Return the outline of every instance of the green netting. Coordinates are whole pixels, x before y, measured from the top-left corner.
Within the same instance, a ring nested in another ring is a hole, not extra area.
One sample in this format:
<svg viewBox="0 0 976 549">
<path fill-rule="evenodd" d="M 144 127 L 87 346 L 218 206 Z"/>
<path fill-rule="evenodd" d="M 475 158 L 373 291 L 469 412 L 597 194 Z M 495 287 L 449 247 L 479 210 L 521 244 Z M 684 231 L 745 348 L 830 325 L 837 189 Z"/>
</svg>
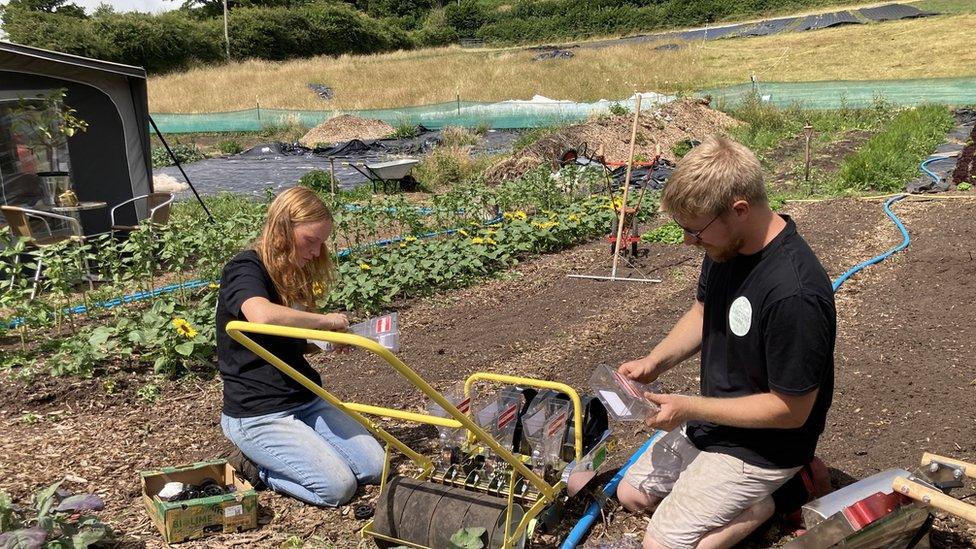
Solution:
<svg viewBox="0 0 976 549">
<path fill-rule="evenodd" d="M 339 114 L 349 114 L 381 120 L 395 126 L 421 124 L 434 130 L 447 126 L 473 126 L 486 125 L 497 129 L 532 128 L 581 121 L 594 114 L 607 112 L 611 104 L 618 103 L 633 109 L 635 98 L 625 100 L 579 103 L 567 101 L 508 101 L 495 103 L 463 101 L 402 108 L 337 111 L 333 110 L 311 111 L 258 108 L 240 111 L 196 114 L 152 114 L 161 131 L 169 133 L 255 131 L 298 122 L 307 127 L 313 127 Z M 734 105 L 755 94 L 778 106 L 795 106 L 808 109 L 860 108 L 870 106 L 880 98 L 899 107 L 923 104 L 941 104 L 955 106 L 976 104 L 976 77 L 960 78 L 876 81 L 836 81 L 744 84 L 703 90 L 696 95 L 712 97 L 714 106 Z M 644 103 L 667 101 L 672 97 L 655 94 L 643 94 Z"/>
<path fill-rule="evenodd" d="M 484 124 L 497 129 L 526 128 L 546 126 L 583 120 L 595 112 L 606 112 L 612 102 L 605 101 L 593 103 L 555 102 L 508 102 L 494 103 L 462 101 L 412 107 L 342 111 L 311 111 L 256 108 L 242 111 L 196 114 L 175 114 L 161 113 L 152 115 L 161 131 L 167 133 L 257 131 L 271 127 L 278 127 L 297 122 L 307 127 L 312 127 L 340 114 L 350 114 L 367 118 L 378 119 L 395 126 L 421 124 L 434 130 L 447 126 L 461 126 L 472 127 Z"/>
<path fill-rule="evenodd" d="M 738 85 L 729 87 L 709 89 L 698 92 L 699 96 L 712 96 L 713 105 L 734 105 L 756 94 L 764 100 L 781 107 L 797 106 L 806 109 L 833 109 L 846 107 L 857 108 L 869 107 L 879 99 L 898 106 L 911 106 L 923 104 L 940 104 L 954 106 L 976 104 L 976 77 L 959 78 L 875 81 L 776 82 Z"/>
</svg>

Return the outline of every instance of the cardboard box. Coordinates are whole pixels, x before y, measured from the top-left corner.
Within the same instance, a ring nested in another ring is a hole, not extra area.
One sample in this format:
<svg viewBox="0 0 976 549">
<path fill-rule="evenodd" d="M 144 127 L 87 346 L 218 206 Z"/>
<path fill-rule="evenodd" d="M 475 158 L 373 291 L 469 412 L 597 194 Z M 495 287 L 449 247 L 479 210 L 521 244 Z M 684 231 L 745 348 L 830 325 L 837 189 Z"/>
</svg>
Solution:
<svg viewBox="0 0 976 549">
<path fill-rule="evenodd" d="M 219 532 L 227 533 L 257 528 L 257 494 L 248 482 L 238 478 L 233 467 L 223 459 L 188 465 L 141 472 L 142 496 L 148 512 L 167 543 L 177 543 Z M 181 501 L 163 501 L 157 495 L 167 482 L 181 482 L 185 485 L 199 485 L 207 478 L 213 479 L 223 486 L 234 485 L 235 491 L 226 494 Z"/>
</svg>

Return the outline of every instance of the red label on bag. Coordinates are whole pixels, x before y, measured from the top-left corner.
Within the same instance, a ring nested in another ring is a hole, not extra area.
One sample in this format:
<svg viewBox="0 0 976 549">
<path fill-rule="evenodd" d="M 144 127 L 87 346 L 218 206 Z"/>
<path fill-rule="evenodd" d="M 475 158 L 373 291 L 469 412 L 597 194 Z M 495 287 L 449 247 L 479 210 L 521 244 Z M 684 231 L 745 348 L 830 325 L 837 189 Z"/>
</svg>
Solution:
<svg viewBox="0 0 976 549">
<path fill-rule="evenodd" d="M 633 385 L 630 380 L 618 372 L 616 371 L 611 371 L 619 385 L 623 387 L 633 398 L 642 398 L 642 396 L 639 392 Z"/>
<path fill-rule="evenodd" d="M 387 315 L 376 319 L 375 328 L 377 333 L 381 333 L 390 332 L 392 325 L 392 315 Z"/>
<path fill-rule="evenodd" d="M 552 437 L 559 433 L 563 428 L 565 426 L 568 415 L 566 411 L 562 411 L 552 418 L 546 427 L 546 433 L 548 437 Z"/>
<path fill-rule="evenodd" d="M 458 403 L 456 407 L 461 414 L 466 414 L 470 409 L 471 399 L 470 397 L 464 399 Z"/>
<path fill-rule="evenodd" d="M 513 421 L 517 414 L 517 405 L 513 403 L 504 409 L 499 415 L 497 424 L 499 429 L 503 428 Z"/>
</svg>

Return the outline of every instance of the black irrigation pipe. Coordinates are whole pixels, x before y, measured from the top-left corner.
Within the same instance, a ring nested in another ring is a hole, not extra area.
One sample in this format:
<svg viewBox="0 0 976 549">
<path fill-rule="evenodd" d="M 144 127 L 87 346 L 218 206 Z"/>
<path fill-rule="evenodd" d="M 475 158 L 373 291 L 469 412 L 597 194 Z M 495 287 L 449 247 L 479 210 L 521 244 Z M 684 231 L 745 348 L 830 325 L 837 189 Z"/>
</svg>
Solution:
<svg viewBox="0 0 976 549">
<path fill-rule="evenodd" d="M 206 213 L 211 223 L 215 223 L 215 219 L 196 190 L 190 179 L 184 170 L 180 162 L 169 146 L 156 124 L 151 115 L 148 118 L 153 129 L 165 148 L 169 155 L 175 163 L 181 173 L 193 192 L 196 198 Z"/>
</svg>

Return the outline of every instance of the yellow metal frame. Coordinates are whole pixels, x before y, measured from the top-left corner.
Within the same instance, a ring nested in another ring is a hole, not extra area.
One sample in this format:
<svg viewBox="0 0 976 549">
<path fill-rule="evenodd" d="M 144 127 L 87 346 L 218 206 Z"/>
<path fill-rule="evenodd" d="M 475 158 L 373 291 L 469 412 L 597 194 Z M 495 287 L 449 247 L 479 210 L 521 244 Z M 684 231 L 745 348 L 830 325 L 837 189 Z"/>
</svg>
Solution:
<svg viewBox="0 0 976 549">
<path fill-rule="evenodd" d="M 565 485 L 561 480 L 551 485 L 524 464 L 518 455 L 501 445 L 467 415 L 461 412 L 388 349 L 370 339 L 351 334 L 237 321 L 230 321 L 225 329 L 230 337 L 299 383 L 314 394 L 353 418 L 372 434 L 386 443 L 386 456 L 381 491 L 385 486 L 388 474 L 390 447 L 394 448 L 410 458 L 421 470 L 416 479 L 427 479 L 434 470 L 434 463 L 428 458 L 420 454 L 364 416 L 366 414 L 450 428 L 466 428 L 473 440 L 486 446 L 512 468 L 509 485 L 505 540 L 502 549 L 509 549 L 525 532 L 530 522 L 559 497 Z M 362 348 L 380 357 L 446 412 L 449 418 L 351 402 L 345 402 L 312 381 L 256 342 L 246 334 L 256 334 L 317 341 L 323 341 Z M 469 395 L 472 387 L 477 381 L 488 381 L 557 390 L 569 395 L 574 409 L 575 456 L 578 461 L 582 454 L 582 408 L 580 399 L 576 391 L 567 385 L 555 382 L 480 372 L 472 375 L 465 382 L 465 395 Z M 539 499 L 526 511 L 514 532 L 508 532 L 514 500 L 515 480 L 519 477 L 525 478 L 540 494 Z M 413 547 L 423 547 L 373 532 L 371 520 L 360 533 Z"/>
</svg>

